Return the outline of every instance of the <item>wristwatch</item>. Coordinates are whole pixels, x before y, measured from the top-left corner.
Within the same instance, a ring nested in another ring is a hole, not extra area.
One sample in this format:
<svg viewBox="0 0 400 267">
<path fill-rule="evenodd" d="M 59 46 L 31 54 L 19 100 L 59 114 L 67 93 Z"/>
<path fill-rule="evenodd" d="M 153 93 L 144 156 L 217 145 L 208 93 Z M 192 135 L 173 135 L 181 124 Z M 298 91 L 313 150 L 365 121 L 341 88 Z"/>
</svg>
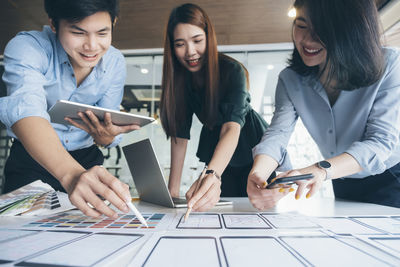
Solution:
<svg viewBox="0 0 400 267">
<path fill-rule="evenodd" d="M 217 178 L 220 180 L 221 180 L 221 178 L 217 173 L 215 170 L 209 169 L 207 170 L 206 170 L 205 174 L 212 174 Z"/>
<path fill-rule="evenodd" d="M 324 161 L 321 161 L 316 164 L 318 168 L 325 170 L 326 174 L 326 177 L 325 177 L 324 181 L 329 180 L 330 180 L 332 175 L 331 172 L 331 165 L 328 161 L 322 160 Z"/>
</svg>

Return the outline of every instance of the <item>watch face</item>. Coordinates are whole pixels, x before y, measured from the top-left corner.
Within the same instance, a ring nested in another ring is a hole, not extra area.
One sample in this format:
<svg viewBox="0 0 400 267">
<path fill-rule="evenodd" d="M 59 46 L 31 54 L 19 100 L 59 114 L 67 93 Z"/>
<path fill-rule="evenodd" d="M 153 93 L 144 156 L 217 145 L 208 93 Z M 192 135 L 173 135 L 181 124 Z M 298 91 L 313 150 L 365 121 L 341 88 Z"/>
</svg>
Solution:
<svg viewBox="0 0 400 267">
<path fill-rule="evenodd" d="M 319 166 L 325 169 L 332 167 L 331 166 L 331 164 L 327 161 L 320 161 L 319 164 Z"/>
</svg>

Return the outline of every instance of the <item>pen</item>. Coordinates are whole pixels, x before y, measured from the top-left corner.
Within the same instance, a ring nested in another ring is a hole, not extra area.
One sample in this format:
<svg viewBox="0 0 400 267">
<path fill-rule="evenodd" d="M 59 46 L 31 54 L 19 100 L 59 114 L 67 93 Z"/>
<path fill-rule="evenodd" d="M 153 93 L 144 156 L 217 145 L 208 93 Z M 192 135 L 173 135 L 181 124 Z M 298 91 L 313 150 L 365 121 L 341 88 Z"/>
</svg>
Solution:
<svg viewBox="0 0 400 267">
<path fill-rule="evenodd" d="M 199 185 L 204 176 L 207 169 L 207 166 L 205 166 L 200 176 L 197 184 L 196 185 L 193 193 L 192 196 L 196 193 L 199 187 Z M 192 207 L 188 205 L 188 208 L 185 214 L 184 219 L 184 221 L 185 223 L 189 216 L 189 215 L 192 210 Z"/>
<path fill-rule="evenodd" d="M 142 224 L 146 226 L 147 228 L 148 226 L 146 221 L 141 214 L 137 209 L 132 203 L 131 201 L 127 201 L 126 203 L 128 206 L 133 212 Z"/>
</svg>

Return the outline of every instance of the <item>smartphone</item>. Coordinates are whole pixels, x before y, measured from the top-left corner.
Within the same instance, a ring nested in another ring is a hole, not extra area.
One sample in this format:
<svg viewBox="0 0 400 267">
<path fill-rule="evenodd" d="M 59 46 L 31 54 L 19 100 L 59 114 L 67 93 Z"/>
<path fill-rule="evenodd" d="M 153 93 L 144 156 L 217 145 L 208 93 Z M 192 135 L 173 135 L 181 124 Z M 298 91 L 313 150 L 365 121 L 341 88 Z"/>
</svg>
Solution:
<svg viewBox="0 0 400 267">
<path fill-rule="evenodd" d="M 302 180 L 306 180 L 314 178 L 313 174 L 309 173 L 310 174 L 295 175 L 297 176 L 282 177 L 275 180 L 271 183 L 268 184 L 266 188 L 268 189 L 272 189 L 278 187 L 278 185 L 282 184 L 285 185 L 290 185 L 294 183 L 294 181 Z"/>
</svg>

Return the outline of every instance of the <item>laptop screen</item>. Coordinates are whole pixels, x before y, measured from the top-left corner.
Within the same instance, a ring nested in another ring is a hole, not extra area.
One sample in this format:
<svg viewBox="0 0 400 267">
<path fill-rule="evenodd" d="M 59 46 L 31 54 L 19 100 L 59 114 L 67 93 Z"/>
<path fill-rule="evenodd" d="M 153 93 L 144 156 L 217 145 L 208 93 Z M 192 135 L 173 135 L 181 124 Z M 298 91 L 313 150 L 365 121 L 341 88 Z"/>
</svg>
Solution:
<svg viewBox="0 0 400 267">
<path fill-rule="evenodd" d="M 122 147 L 126 159 L 138 193 L 141 200 L 152 203 L 168 207 L 174 207 L 174 205 L 171 197 L 161 168 L 151 143 L 150 139 L 144 139 L 144 140 Z"/>
</svg>

